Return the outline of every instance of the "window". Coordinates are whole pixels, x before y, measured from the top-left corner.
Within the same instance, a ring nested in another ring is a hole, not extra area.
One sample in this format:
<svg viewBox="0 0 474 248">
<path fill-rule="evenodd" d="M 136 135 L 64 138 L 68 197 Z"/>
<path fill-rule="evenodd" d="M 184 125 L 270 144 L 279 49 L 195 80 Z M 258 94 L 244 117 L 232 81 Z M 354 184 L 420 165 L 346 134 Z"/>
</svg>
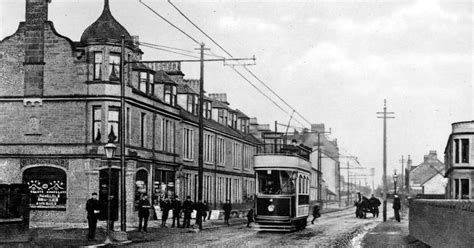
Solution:
<svg viewBox="0 0 474 248">
<path fill-rule="evenodd" d="M 174 122 L 170 120 L 162 118 L 162 133 L 161 138 L 162 136 L 162 151 L 174 153 L 174 143 L 175 127 Z"/>
<path fill-rule="evenodd" d="M 127 128 L 126 136 L 127 144 L 130 144 L 131 125 L 130 120 L 131 122 L 131 114 L 130 109 L 128 106 L 126 109 L 126 114 L 127 118 L 126 123 L 126 130 Z"/>
<path fill-rule="evenodd" d="M 93 109 L 93 115 L 92 120 L 93 118 L 93 123 L 92 132 L 93 142 L 101 142 L 101 128 L 102 124 L 101 115 L 101 107 L 99 106 L 94 106 Z"/>
<path fill-rule="evenodd" d="M 160 201 L 166 198 L 172 198 L 175 194 L 175 171 L 160 170 L 162 169 L 155 168 L 153 175 L 153 185 L 152 200 L 152 204 L 159 205 Z M 184 173 L 183 178 L 184 178 L 183 187 L 185 193 L 188 193 L 189 186 L 186 184 L 190 174 Z M 185 198 L 185 196 L 182 197 Z"/>
<path fill-rule="evenodd" d="M 183 159 L 185 159 L 192 160 L 193 158 L 194 138 L 192 129 L 184 128 L 183 129 Z"/>
<path fill-rule="evenodd" d="M 173 106 L 176 104 L 176 96 L 177 98 L 176 91 L 176 87 L 175 85 L 165 84 L 164 87 L 164 99 L 165 103 L 167 103 Z"/>
<path fill-rule="evenodd" d="M 469 179 L 454 179 L 454 190 L 453 195 L 455 199 L 470 199 L 470 194 Z"/>
<path fill-rule="evenodd" d="M 204 102 L 203 116 L 204 118 L 211 119 L 212 117 L 212 107 L 211 102 L 207 101 Z"/>
<path fill-rule="evenodd" d="M 233 145 L 233 167 L 237 169 L 239 169 L 241 168 L 242 160 L 242 151 L 241 144 L 236 142 Z"/>
<path fill-rule="evenodd" d="M 118 142 L 118 133 L 119 127 L 118 129 L 119 123 L 119 108 L 115 107 L 110 107 L 108 113 L 108 132 L 107 130 L 108 136 L 108 142 Z"/>
<path fill-rule="evenodd" d="M 139 72 L 139 91 L 144 92 L 142 93 L 147 93 L 147 88 L 148 74 L 145 72 Z"/>
<path fill-rule="evenodd" d="M 204 134 L 204 162 L 212 163 L 214 160 L 214 142 L 213 138 L 214 138 L 212 134 Z"/>
<path fill-rule="evenodd" d="M 455 159 L 455 163 L 469 163 L 469 139 L 454 139 L 455 151 L 454 157 Z"/>
<path fill-rule="evenodd" d="M 197 99 L 197 96 L 193 95 L 187 95 L 187 104 L 186 108 L 187 108 L 186 110 L 191 113 L 196 114 L 196 104 L 195 100 Z"/>
<path fill-rule="evenodd" d="M 38 209 L 60 209 L 64 210 L 66 208 L 67 192 L 67 179 L 66 172 L 58 168 L 46 166 L 40 166 L 27 169 L 23 172 L 23 183 L 28 185 L 30 193 L 30 207 Z"/>
<path fill-rule="evenodd" d="M 109 57 L 109 80 L 112 81 L 119 81 L 121 76 L 120 67 L 120 65 L 121 55 L 116 53 L 111 53 Z"/>
<path fill-rule="evenodd" d="M 461 139 L 461 162 L 464 163 L 469 163 L 469 139 Z"/>
<path fill-rule="evenodd" d="M 153 95 L 153 89 L 154 79 L 154 75 L 150 73 L 149 75 L 148 73 L 148 83 L 147 92 L 148 94 Z"/>
<path fill-rule="evenodd" d="M 103 58 L 102 52 L 94 52 L 94 61 L 93 76 L 93 80 L 101 80 L 101 70 Z"/>
<path fill-rule="evenodd" d="M 225 125 L 227 124 L 228 116 L 228 111 L 225 109 L 219 109 L 218 112 L 218 122 L 221 124 Z"/>
<path fill-rule="evenodd" d="M 145 147 L 146 143 L 146 115 L 145 113 L 141 113 L 140 124 L 140 141 L 141 147 Z"/>
<path fill-rule="evenodd" d="M 216 161 L 218 165 L 224 166 L 225 160 L 225 141 L 223 138 L 219 137 L 217 137 L 217 148 L 216 146 L 217 154 Z"/>
<path fill-rule="evenodd" d="M 253 152 L 252 147 L 248 146 L 244 146 L 243 155 L 244 162 L 243 160 L 244 169 L 249 170 L 251 169 L 251 167 L 253 156 Z"/>
</svg>

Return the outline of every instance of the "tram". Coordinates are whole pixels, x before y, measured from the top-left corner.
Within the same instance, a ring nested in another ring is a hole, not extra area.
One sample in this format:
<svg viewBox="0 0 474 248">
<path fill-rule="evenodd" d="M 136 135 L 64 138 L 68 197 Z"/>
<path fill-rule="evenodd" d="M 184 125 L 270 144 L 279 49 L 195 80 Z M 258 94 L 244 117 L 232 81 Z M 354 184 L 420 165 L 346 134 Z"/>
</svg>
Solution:
<svg viewBox="0 0 474 248">
<path fill-rule="evenodd" d="M 278 145 L 272 145 L 270 151 L 259 152 L 254 158 L 254 168 L 256 176 L 256 196 L 255 205 L 256 213 L 255 222 L 258 229 L 264 231 L 287 231 L 300 230 L 306 227 L 310 206 L 310 192 L 311 166 L 309 160 L 310 149 L 306 147 L 293 145 L 280 144 Z"/>
</svg>

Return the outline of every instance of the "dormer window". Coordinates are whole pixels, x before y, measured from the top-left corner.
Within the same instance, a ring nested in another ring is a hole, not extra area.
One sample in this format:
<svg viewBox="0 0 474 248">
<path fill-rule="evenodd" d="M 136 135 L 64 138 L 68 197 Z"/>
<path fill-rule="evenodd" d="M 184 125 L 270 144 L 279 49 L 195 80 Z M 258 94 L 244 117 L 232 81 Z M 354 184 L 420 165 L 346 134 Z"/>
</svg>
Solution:
<svg viewBox="0 0 474 248">
<path fill-rule="evenodd" d="M 198 97 L 195 95 L 188 94 L 187 97 L 187 105 L 186 107 L 188 112 L 193 113 L 191 114 L 196 114 L 197 107 L 197 103 Z"/>
<path fill-rule="evenodd" d="M 219 109 L 218 112 L 218 121 L 220 124 L 227 125 L 228 117 L 228 111 L 225 109 Z"/>
<path fill-rule="evenodd" d="M 212 109 L 211 102 L 207 101 L 204 101 L 203 108 L 203 117 L 209 119 L 213 118 L 212 117 Z"/>
<path fill-rule="evenodd" d="M 153 87 L 154 75 L 150 73 L 146 72 L 139 72 L 139 91 L 140 91 L 146 94 L 153 94 Z"/>
<path fill-rule="evenodd" d="M 103 61 L 103 56 L 102 52 L 98 51 L 100 52 L 94 52 L 94 57 L 93 80 L 101 80 L 102 65 Z"/>
<path fill-rule="evenodd" d="M 175 106 L 177 97 L 176 85 L 166 84 L 164 86 L 164 99 L 165 103 Z"/>
<path fill-rule="evenodd" d="M 109 58 L 109 81 L 120 81 L 121 74 L 120 70 L 120 66 L 121 54 L 117 53 L 110 53 Z"/>
</svg>

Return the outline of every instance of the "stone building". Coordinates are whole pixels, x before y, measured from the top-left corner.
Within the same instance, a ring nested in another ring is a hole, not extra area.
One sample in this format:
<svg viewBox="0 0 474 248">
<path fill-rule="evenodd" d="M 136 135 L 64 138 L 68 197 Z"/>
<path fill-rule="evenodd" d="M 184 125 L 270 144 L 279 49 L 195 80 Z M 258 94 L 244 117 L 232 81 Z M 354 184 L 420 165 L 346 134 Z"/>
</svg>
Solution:
<svg viewBox="0 0 474 248">
<path fill-rule="evenodd" d="M 126 175 L 126 199 L 121 199 L 120 184 L 120 160 L 114 159 L 110 162 L 112 167 L 110 191 L 117 201 L 125 200 L 127 220 L 137 219 L 134 203 L 141 193 L 149 193 L 155 202 L 164 197 L 192 195 L 195 199 L 197 185 L 197 115 L 195 108 L 198 100 L 192 90 L 193 83 L 184 81 L 179 63 L 155 64 L 151 65 L 140 63 L 143 52 L 136 41 L 111 14 L 108 0 L 104 0 L 104 9 L 99 18 L 85 29 L 79 41 L 74 41 L 57 33 L 52 22 L 48 20 L 48 0 L 26 0 L 26 12 L 25 21 L 20 23 L 16 32 L 0 41 L 0 183 L 27 183 L 31 191 L 30 216 L 32 221 L 78 222 L 86 220 L 85 203 L 92 192 L 99 192 L 99 200 L 103 201 L 107 194 L 108 164 L 104 154 L 104 145 L 110 141 L 119 146 L 120 142 L 125 142 Z M 244 203 L 253 194 L 253 156 L 259 141 L 249 134 L 248 117 L 231 114 L 212 116 L 221 109 L 215 106 L 219 101 L 210 97 L 205 99 L 205 131 L 206 157 L 204 186 L 206 199 L 215 207 L 225 198 L 230 198 L 235 203 Z M 125 115 L 121 118 L 120 90 L 122 78 L 125 85 Z M 125 120 L 125 140 L 120 140 L 120 120 Z M 121 42 L 123 34 L 125 47 L 123 56 L 127 63 L 124 67 L 120 66 L 122 57 Z M 225 118 L 233 122 L 215 121 Z"/>
<path fill-rule="evenodd" d="M 424 156 L 423 162 L 418 165 L 414 166 L 410 166 L 409 177 L 409 181 L 410 190 L 411 194 L 418 194 L 445 195 L 445 185 L 443 185 L 444 177 L 445 170 L 444 165 L 437 157 L 437 152 L 433 150 L 428 154 Z"/>
<path fill-rule="evenodd" d="M 460 122 L 452 123 L 452 132 L 449 136 L 445 150 L 445 169 L 446 171 L 445 176 L 448 178 L 446 196 L 451 199 L 474 199 L 474 187 L 473 189 L 474 181 L 474 161 L 473 163 L 474 156 L 473 147 L 471 144 L 474 137 L 474 121 L 466 121 Z"/>
</svg>

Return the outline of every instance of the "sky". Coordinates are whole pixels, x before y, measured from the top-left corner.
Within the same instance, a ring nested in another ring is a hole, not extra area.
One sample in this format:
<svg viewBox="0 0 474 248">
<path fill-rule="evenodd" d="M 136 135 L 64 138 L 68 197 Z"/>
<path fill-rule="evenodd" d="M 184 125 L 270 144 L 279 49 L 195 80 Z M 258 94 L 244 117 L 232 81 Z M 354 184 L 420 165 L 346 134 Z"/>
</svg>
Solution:
<svg viewBox="0 0 474 248">
<path fill-rule="evenodd" d="M 411 155 L 414 165 L 422 163 L 424 154 L 436 149 L 439 160 L 444 161 L 444 151 L 453 122 L 473 120 L 473 3 L 469 0 L 404 0 L 325 1 L 279 0 L 238 1 L 234 0 L 173 0 L 175 5 L 233 56 L 239 58 L 256 57 L 256 64 L 248 67 L 261 80 L 311 123 L 324 123 L 327 129 L 331 128 L 330 139 L 337 139 L 341 156 L 356 155 L 362 167 L 375 168 L 377 185 L 382 177 L 383 151 L 383 122 L 375 112 L 381 112 L 386 98 L 388 111 L 395 112 L 395 118 L 387 121 L 387 173 L 392 175 L 394 170 L 401 171 L 401 156 Z M 231 66 L 218 62 L 208 62 L 205 66 L 205 89 L 207 93 L 226 93 L 232 108 L 241 110 L 251 117 L 257 117 L 260 124 L 289 123 L 292 110 L 270 93 L 267 89 L 240 66 L 234 67 L 281 107 L 283 111 L 232 70 Z M 194 51 L 199 45 L 158 17 L 137 0 L 110 0 L 111 14 L 133 35 L 139 35 L 139 41 Z M 103 7 L 103 0 L 53 0 L 49 6 L 49 17 L 58 32 L 77 42 L 83 31 L 99 17 Z M 166 0 L 143 0 L 143 2 L 210 49 L 209 53 L 228 57 L 225 53 L 185 20 Z M 24 20 L 25 0 L 0 0 L 0 39 L 15 33 L 19 22 Z M 188 57 L 158 50 L 142 47 L 144 60 L 183 59 Z M 186 78 L 199 78 L 199 63 L 186 63 L 181 66 Z M 291 125 L 309 128 L 310 124 L 297 115 L 291 120 Z"/>
</svg>

